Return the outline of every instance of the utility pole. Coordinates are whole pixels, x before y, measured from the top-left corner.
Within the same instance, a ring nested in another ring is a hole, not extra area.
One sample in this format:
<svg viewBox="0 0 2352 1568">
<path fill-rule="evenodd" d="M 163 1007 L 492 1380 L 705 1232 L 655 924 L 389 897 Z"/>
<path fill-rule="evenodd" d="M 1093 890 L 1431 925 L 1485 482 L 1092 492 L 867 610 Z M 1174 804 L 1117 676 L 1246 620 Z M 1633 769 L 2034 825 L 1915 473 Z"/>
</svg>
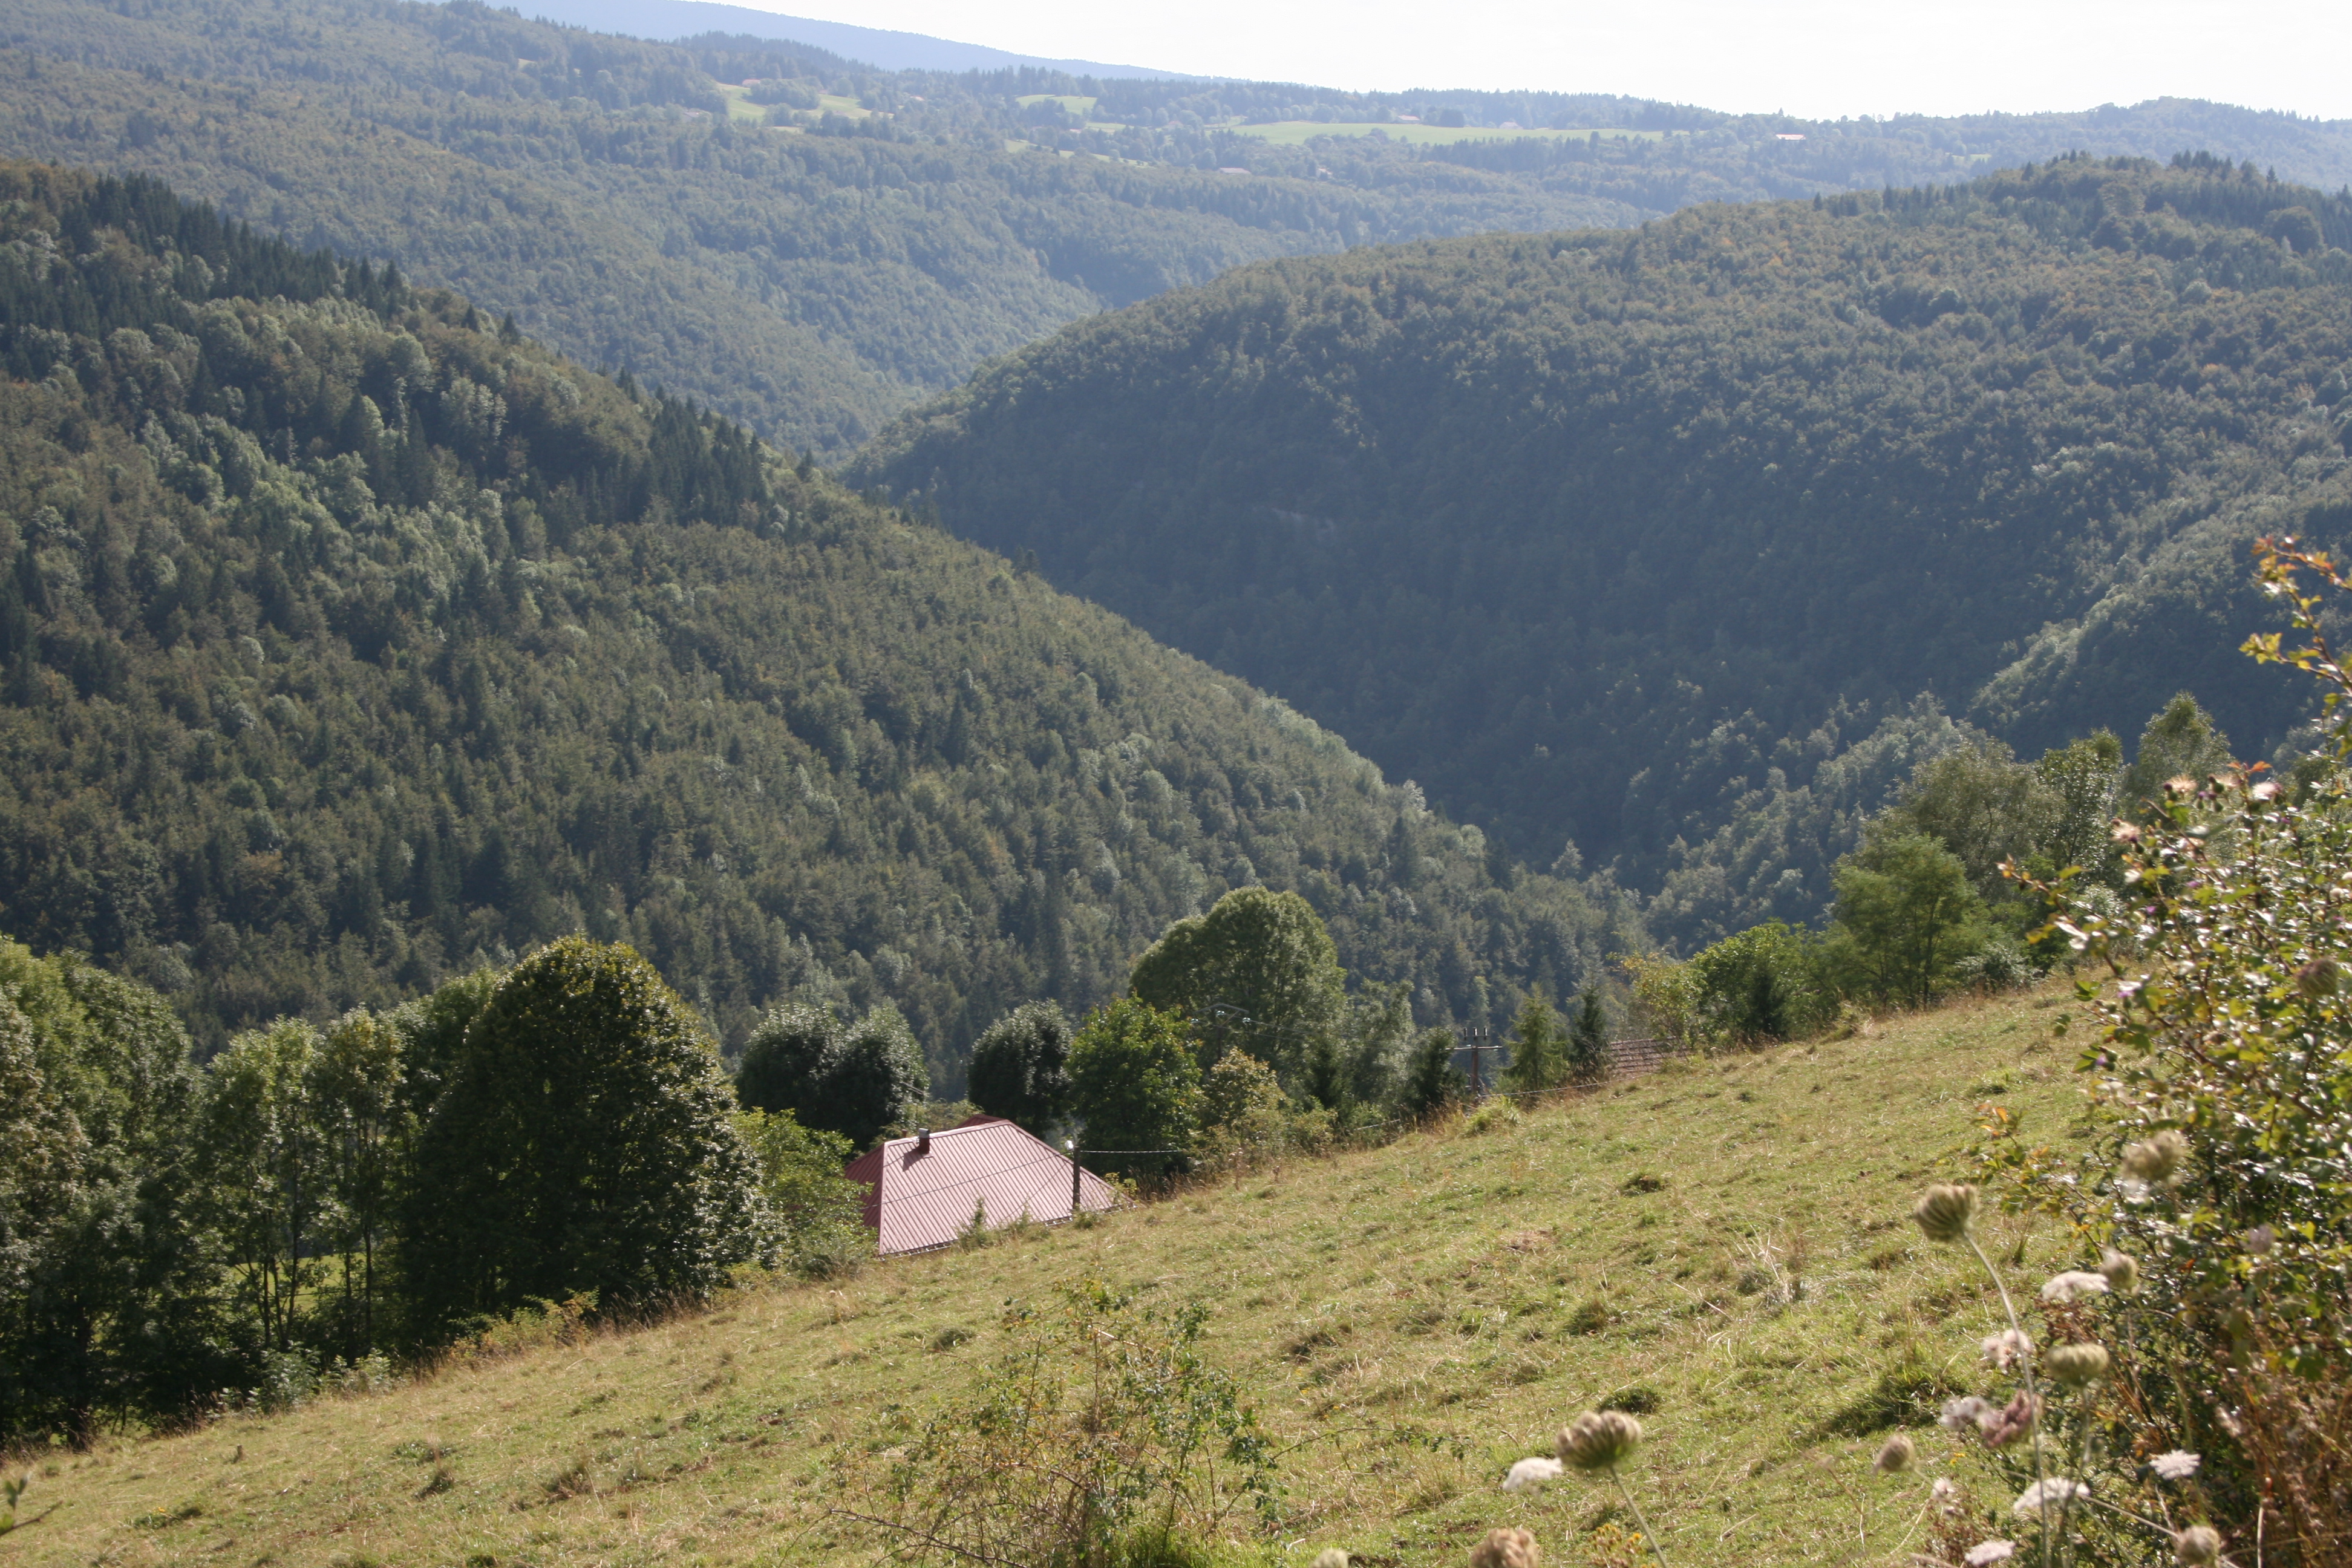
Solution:
<svg viewBox="0 0 2352 1568">
<path fill-rule="evenodd" d="M 1481 1052 L 1490 1047 L 1491 1030 L 1484 1026 L 1465 1028 L 1459 1034 L 1470 1052 L 1470 1089 L 1473 1098 L 1483 1098 L 1485 1093 L 1481 1070 Z"/>
<path fill-rule="evenodd" d="M 1080 1167 L 1074 1140 L 1065 1139 L 1065 1147 L 1069 1156 L 1071 1174 L 1071 1215 L 1074 1220 L 1079 1212 L 1081 1193 L 1080 1181 Z"/>
</svg>

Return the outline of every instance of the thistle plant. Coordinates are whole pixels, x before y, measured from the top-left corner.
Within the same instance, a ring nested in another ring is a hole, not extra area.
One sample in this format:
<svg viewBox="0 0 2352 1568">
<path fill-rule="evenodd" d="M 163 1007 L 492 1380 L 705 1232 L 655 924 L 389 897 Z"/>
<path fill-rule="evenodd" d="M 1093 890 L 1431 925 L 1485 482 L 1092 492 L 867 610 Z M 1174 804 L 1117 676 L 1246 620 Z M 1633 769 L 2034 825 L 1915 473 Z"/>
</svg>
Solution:
<svg viewBox="0 0 2352 1568">
<path fill-rule="evenodd" d="M 1638 1447 L 1644 1435 L 1640 1421 L 1622 1411 L 1586 1411 L 1559 1433 L 1556 1442 L 1556 1458 L 1538 1456 L 1514 1462 L 1502 1484 L 1506 1491 L 1533 1490 L 1570 1468 L 1607 1474 L 1660 1568 L 1669 1568 L 1665 1554 L 1619 1470 Z M 1482 1552 L 1507 1531 L 1498 1530 L 1490 1533 Z M 1474 1568 L 1490 1561 L 1474 1552 Z M 1527 1551 L 1534 1552 L 1533 1537 L 1526 1536 Z M 1516 1561 L 1495 1557 L 1494 1562 Z"/>
</svg>

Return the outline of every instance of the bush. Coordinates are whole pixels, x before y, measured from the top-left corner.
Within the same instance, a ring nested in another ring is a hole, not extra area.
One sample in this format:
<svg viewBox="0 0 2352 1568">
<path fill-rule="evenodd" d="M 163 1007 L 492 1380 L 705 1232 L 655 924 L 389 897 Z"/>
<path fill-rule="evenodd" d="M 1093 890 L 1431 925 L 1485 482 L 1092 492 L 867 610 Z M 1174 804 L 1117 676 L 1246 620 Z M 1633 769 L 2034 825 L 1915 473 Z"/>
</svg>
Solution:
<svg viewBox="0 0 2352 1568">
<path fill-rule="evenodd" d="M 1822 942 L 1811 932 L 1774 921 L 1717 942 L 1696 954 L 1687 966 L 1686 988 L 1697 1031 L 1708 1039 L 1740 1044 L 1785 1039 L 1812 1030 L 1833 1007 L 1833 992 L 1826 979 Z"/>
<path fill-rule="evenodd" d="M 736 1116 L 736 1129 L 761 1163 L 762 1193 L 777 1256 L 786 1265 L 810 1278 L 831 1278 L 855 1270 L 872 1251 L 872 1236 L 862 1220 L 863 1189 L 841 1174 L 853 1152 L 846 1139 L 824 1131 L 804 1128 L 789 1112 L 744 1111 Z"/>
<path fill-rule="evenodd" d="M 1013 1344 L 970 1400 L 935 1419 L 893 1476 L 894 1524 L 912 1542 L 968 1561 L 1024 1563 L 1038 1568 L 1093 1568 L 1108 1563 L 1171 1568 L 1210 1561 L 1194 1542 L 1230 1535 L 1251 1512 L 1270 1522 L 1276 1502 L 1273 1449 L 1233 1376 L 1209 1365 L 1199 1349 L 1208 1309 L 1197 1304 L 1172 1310 L 1141 1306 L 1096 1281 L 1065 1286 L 1050 1309 L 1013 1308 L 1005 1319 Z"/>
</svg>

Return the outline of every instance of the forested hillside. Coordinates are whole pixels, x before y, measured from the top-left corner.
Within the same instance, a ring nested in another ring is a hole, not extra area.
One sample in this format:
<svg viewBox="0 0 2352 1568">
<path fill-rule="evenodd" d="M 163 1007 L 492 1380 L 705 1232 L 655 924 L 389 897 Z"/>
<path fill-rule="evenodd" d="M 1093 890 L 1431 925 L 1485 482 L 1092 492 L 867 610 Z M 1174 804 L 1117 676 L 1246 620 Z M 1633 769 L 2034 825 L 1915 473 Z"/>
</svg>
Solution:
<svg viewBox="0 0 2352 1568">
<path fill-rule="evenodd" d="M 0 171 L 0 930 L 41 950 L 80 949 L 163 990 L 207 1046 L 268 1017 L 392 1002 L 573 929 L 636 943 L 731 1042 L 782 997 L 902 1007 L 950 1090 L 971 1035 L 1019 1002 L 1047 995 L 1077 1008 L 1101 999 L 1166 925 L 1255 880 L 1307 895 L 1360 980 L 1407 982 L 1431 1021 L 1540 982 L 1560 992 L 1597 969 L 1609 917 L 1566 880 L 1491 877 L 1479 832 L 1448 825 L 1311 721 L 931 526 L 856 498 L 709 413 L 573 365 L 450 294 L 252 235 L 158 187 L 18 163 Z"/>
<path fill-rule="evenodd" d="M 856 471 L 932 506 L 965 537 L 1034 555 L 1053 579 L 1292 701 L 1539 865 L 1570 849 L 1653 886 L 1730 816 L 1815 784 L 1874 807 L 1919 753 L 1955 743 L 1947 710 L 2032 752 L 2104 726 L 2129 735 L 2179 688 L 2193 688 L 2247 755 L 2268 752 L 2298 721 L 2306 694 L 2232 651 L 2266 614 L 2252 590 L 2247 545 L 2264 530 L 2336 538 L 2352 520 L 2346 418 L 2352 414 L 2352 203 L 2204 156 L 2175 162 L 2066 160 L 1959 185 L 1831 201 L 1700 208 L 1627 234 L 1482 237 L 1271 264 L 1068 329 L 891 429 Z M 1822 908 L 1827 859 L 1803 851 L 1778 869 L 1720 928 Z M 1819 771 L 1871 736 L 1869 758 Z"/>
<path fill-rule="evenodd" d="M 418 280 L 454 288 L 585 363 L 631 368 L 796 447 L 845 456 L 898 412 L 1065 323 L 1254 261 L 1431 236 L 1633 225 L 1696 202 L 1832 193 L 1945 179 L 2075 148 L 2147 153 L 2200 145 L 2332 187 L 2352 177 L 2352 129 L 2176 100 L 2074 115 L 1806 123 L 1596 95 L 1359 94 L 1280 83 L 1097 80 L 1031 70 L 960 75 L 877 71 L 804 46 L 716 36 L 656 46 L 532 22 L 476 5 L 373 0 L 21 0 L 0 26 L 0 153 L 146 173 L 297 243 L 393 258 Z"/>
</svg>

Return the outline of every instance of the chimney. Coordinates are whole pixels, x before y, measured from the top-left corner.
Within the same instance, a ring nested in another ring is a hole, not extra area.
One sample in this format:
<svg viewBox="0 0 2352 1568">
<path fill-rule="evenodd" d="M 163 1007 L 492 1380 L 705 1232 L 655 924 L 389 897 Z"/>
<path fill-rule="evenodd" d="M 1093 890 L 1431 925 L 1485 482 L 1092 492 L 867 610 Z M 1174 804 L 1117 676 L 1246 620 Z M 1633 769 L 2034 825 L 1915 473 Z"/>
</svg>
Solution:
<svg viewBox="0 0 2352 1568">
<path fill-rule="evenodd" d="M 919 1155 L 929 1152 L 931 1141 L 931 1132 L 928 1127 L 918 1128 L 916 1153 Z"/>
</svg>

